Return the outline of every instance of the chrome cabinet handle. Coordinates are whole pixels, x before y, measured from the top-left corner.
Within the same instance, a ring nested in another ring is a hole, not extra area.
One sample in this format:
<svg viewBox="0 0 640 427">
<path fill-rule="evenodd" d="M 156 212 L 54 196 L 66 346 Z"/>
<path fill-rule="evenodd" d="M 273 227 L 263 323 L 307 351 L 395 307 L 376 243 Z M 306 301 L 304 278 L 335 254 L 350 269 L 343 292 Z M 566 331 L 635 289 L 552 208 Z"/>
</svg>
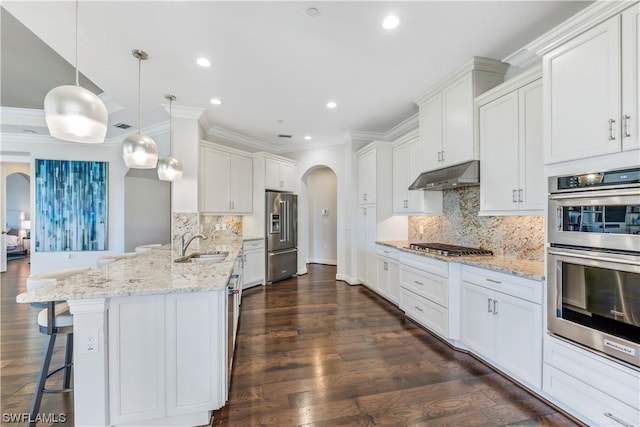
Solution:
<svg viewBox="0 0 640 427">
<path fill-rule="evenodd" d="M 421 312 L 425 311 L 424 310 L 417 306 L 414 306 L 415 309 Z"/>
<path fill-rule="evenodd" d="M 383 264 L 383 269 L 386 271 L 388 271 L 388 264 L 389 263 L 385 262 Z"/>
<path fill-rule="evenodd" d="M 523 202 L 523 191 L 522 189 L 518 189 L 518 202 Z"/>
<path fill-rule="evenodd" d="M 438 154 L 438 156 L 437 161 L 440 162 L 441 160 L 441 153 L 443 152 L 439 151 Z"/>
<path fill-rule="evenodd" d="M 499 284 L 502 282 L 500 281 L 488 278 L 486 278 L 486 281 L 494 283 Z"/>
<path fill-rule="evenodd" d="M 363 193 L 363 200 L 366 201 L 367 201 L 367 193 Z"/>
<path fill-rule="evenodd" d="M 614 119 L 609 119 L 609 141 L 613 141 L 616 140 L 614 133 L 614 129 L 615 121 Z"/>
<path fill-rule="evenodd" d="M 363 215 L 365 215 L 366 217 L 367 213 L 367 208 L 363 208 Z"/>
<path fill-rule="evenodd" d="M 423 286 L 425 285 L 421 282 L 414 280 L 414 283 L 421 286 Z"/>
<path fill-rule="evenodd" d="M 487 307 L 488 313 L 492 313 L 491 305 L 492 299 L 490 298 L 488 298 L 488 303 Z"/>
<path fill-rule="evenodd" d="M 629 125 L 630 115 L 624 115 L 623 118 L 623 137 L 631 137 L 631 135 L 629 131 Z"/>
<path fill-rule="evenodd" d="M 632 427 L 632 425 L 625 422 L 612 414 L 608 412 L 607 412 L 603 414 L 605 415 L 605 416 L 613 420 L 623 426 L 628 427 Z"/>
<path fill-rule="evenodd" d="M 446 152 L 444 151 L 445 150 L 441 151 L 442 155 L 441 157 L 441 161 L 444 162 L 445 160 L 444 153 Z"/>
<path fill-rule="evenodd" d="M 517 191 L 518 190 L 514 189 L 512 191 L 512 201 L 513 203 L 517 203 Z"/>
<path fill-rule="evenodd" d="M 498 301 L 494 299 L 493 300 L 493 314 L 496 315 L 498 314 L 497 307 L 497 305 Z"/>
</svg>

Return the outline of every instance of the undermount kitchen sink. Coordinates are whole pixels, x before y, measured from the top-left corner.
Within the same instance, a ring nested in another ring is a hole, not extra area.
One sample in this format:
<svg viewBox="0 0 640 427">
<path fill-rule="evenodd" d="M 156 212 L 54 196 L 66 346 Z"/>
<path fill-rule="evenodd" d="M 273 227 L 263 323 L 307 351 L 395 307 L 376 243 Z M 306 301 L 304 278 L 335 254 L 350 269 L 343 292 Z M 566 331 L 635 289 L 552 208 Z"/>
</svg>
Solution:
<svg viewBox="0 0 640 427">
<path fill-rule="evenodd" d="M 175 259 L 174 262 L 179 263 L 210 263 L 222 262 L 228 257 L 229 253 L 228 251 L 210 251 L 208 252 L 198 252 L 191 254 L 187 256 L 180 257 Z"/>
</svg>

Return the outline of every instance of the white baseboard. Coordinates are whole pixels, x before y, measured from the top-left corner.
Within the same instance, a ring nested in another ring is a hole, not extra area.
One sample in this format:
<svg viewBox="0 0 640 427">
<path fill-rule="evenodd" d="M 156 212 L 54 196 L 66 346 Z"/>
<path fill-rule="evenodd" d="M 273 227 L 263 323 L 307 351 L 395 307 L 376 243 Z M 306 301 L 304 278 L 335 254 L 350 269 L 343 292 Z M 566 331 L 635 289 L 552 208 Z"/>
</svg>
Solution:
<svg viewBox="0 0 640 427">
<path fill-rule="evenodd" d="M 328 259 L 312 258 L 307 260 L 307 263 L 323 264 L 328 265 L 337 265 L 337 260 L 333 259 Z"/>
<path fill-rule="evenodd" d="M 363 283 L 356 278 L 354 278 L 350 277 L 345 274 L 336 274 L 336 280 L 344 281 L 345 282 L 350 285 L 359 285 Z"/>
<path fill-rule="evenodd" d="M 297 274 L 296 272 L 297 276 L 298 276 L 307 274 L 308 272 L 307 268 L 306 267 L 304 268 L 300 270 L 298 270 Z"/>
</svg>

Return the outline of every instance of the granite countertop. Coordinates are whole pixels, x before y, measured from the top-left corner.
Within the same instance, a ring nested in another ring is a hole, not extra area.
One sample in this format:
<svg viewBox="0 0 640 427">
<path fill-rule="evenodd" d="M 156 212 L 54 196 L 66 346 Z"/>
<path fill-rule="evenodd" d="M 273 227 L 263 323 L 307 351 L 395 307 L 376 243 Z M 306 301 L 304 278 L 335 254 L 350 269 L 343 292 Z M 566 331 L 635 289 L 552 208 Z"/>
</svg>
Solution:
<svg viewBox="0 0 640 427">
<path fill-rule="evenodd" d="M 240 244 L 218 245 L 200 240 L 198 249 L 190 248 L 185 255 L 195 252 L 216 251 L 229 251 L 227 258 L 221 262 L 181 263 L 172 262 L 178 256 L 169 244 L 138 255 L 132 258 L 123 259 L 104 266 L 92 269 L 86 272 L 35 290 L 19 294 L 16 298 L 17 303 L 39 302 L 149 295 L 225 290 L 241 245 Z"/>
<path fill-rule="evenodd" d="M 544 261 L 538 261 L 496 256 L 476 256 L 454 257 L 441 256 L 434 254 L 408 249 L 409 241 L 377 241 L 376 243 L 382 245 L 401 250 L 401 251 L 450 262 L 454 262 L 474 266 L 525 278 L 536 280 L 545 280 L 545 272 Z"/>
</svg>

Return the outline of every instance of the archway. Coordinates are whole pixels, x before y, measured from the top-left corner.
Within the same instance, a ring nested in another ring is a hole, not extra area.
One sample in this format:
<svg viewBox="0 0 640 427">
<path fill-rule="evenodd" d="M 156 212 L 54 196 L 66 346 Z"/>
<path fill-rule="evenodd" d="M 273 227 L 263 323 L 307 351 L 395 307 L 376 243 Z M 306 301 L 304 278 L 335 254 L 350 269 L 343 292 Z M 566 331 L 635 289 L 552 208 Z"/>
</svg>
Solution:
<svg viewBox="0 0 640 427">
<path fill-rule="evenodd" d="M 336 265 L 338 257 L 337 238 L 337 175 L 330 167 L 323 165 L 316 165 L 306 171 L 302 177 L 302 188 L 299 206 L 299 249 L 306 268 L 306 263 L 314 263 Z"/>
<path fill-rule="evenodd" d="M 0 206 L 3 236 L 1 240 L 0 263 L 0 271 L 6 271 L 8 260 L 23 258 L 28 255 L 30 249 L 31 213 L 31 188 L 30 165 L 26 163 L 2 163 L 0 184 L 2 188 Z"/>
</svg>

